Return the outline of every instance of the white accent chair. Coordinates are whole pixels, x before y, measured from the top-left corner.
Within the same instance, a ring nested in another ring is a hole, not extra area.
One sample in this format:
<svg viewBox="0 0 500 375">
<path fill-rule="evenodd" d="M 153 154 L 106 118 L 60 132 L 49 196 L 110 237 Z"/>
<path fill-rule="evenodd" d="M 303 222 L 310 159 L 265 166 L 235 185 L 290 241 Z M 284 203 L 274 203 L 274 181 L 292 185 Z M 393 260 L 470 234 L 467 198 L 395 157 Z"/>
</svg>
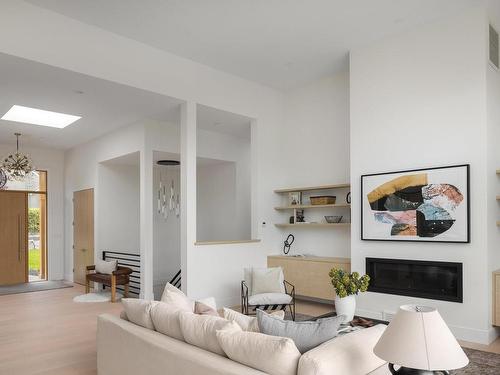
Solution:
<svg viewBox="0 0 500 375">
<path fill-rule="evenodd" d="M 246 315 L 255 315 L 257 308 L 266 311 L 284 310 L 288 307 L 293 320 L 295 320 L 295 287 L 284 279 L 283 271 L 281 267 L 275 268 L 244 268 L 244 279 L 241 283 L 241 305 L 242 313 Z"/>
</svg>

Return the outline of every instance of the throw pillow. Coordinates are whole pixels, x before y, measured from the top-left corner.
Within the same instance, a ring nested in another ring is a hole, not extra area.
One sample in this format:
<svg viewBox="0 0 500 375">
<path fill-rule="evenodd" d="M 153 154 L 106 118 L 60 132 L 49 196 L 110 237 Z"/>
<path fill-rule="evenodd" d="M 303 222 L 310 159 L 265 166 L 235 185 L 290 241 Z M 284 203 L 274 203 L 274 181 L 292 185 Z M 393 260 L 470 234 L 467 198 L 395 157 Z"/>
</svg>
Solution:
<svg viewBox="0 0 500 375">
<path fill-rule="evenodd" d="M 169 283 L 168 282 L 165 286 L 162 296 L 160 300 L 163 301 L 163 299 L 167 292 L 168 291 L 179 294 L 185 296 L 186 296 L 184 292 L 181 291 L 181 290 Z"/>
<path fill-rule="evenodd" d="M 283 273 L 281 267 L 276 267 L 274 268 L 253 268 L 252 277 L 252 295 L 264 293 L 285 293 L 283 282 Z"/>
<path fill-rule="evenodd" d="M 316 321 L 306 321 L 298 322 L 282 320 L 265 313 L 261 310 L 257 310 L 257 316 L 259 328 L 261 332 L 272 336 L 287 337 L 293 340 L 299 351 L 303 353 L 337 336 L 337 331 L 344 318 L 343 315 L 329 318 L 319 319 Z"/>
<path fill-rule="evenodd" d="M 124 298 L 120 301 L 122 301 L 126 316 L 130 322 L 152 330 L 154 330 L 154 326 L 150 315 L 150 311 L 153 305 L 158 302 L 153 301 L 138 299 L 128 298 Z"/>
<path fill-rule="evenodd" d="M 117 260 L 108 261 L 100 260 L 96 260 L 95 265 L 95 270 L 97 273 L 106 274 L 112 274 L 112 272 L 116 271 L 117 267 Z"/>
<path fill-rule="evenodd" d="M 162 302 L 159 302 L 153 306 L 150 311 L 151 317 L 155 330 L 170 337 L 183 341 L 184 339 L 181 328 L 180 321 L 180 315 L 183 311 L 170 304 Z"/>
<path fill-rule="evenodd" d="M 217 310 L 216 310 L 210 306 L 198 301 L 195 302 L 195 307 L 194 312 L 195 314 L 204 315 L 209 315 L 219 317 Z"/>
<path fill-rule="evenodd" d="M 198 315 L 184 312 L 180 314 L 180 323 L 183 336 L 186 342 L 190 344 L 212 352 L 224 356 L 225 354 L 218 341 L 216 335 L 217 330 L 241 331 L 241 328 L 235 323 L 222 318 L 208 315 Z"/>
<path fill-rule="evenodd" d="M 171 301 L 167 296 L 168 292 L 177 294 L 184 297 L 191 302 L 191 311 L 194 311 L 195 304 L 195 300 L 192 299 L 186 296 L 186 294 L 176 287 L 169 283 L 167 283 L 165 287 L 160 300 L 163 302 L 171 302 Z M 200 299 L 199 302 L 201 302 L 213 308 L 213 309 L 217 310 L 215 298 L 213 297 L 207 297 L 209 298 Z M 176 299 L 177 301 L 180 299 Z"/>
<path fill-rule="evenodd" d="M 257 317 L 248 316 L 231 309 L 223 308 L 224 318 L 230 321 L 234 321 L 240 326 L 243 331 L 254 332 L 260 332 L 258 325 Z M 282 309 L 271 313 L 271 315 L 275 316 L 281 319 L 284 319 L 285 313 Z"/>
<path fill-rule="evenodd" d="M 181 294 L 168 290 L 163 293 L 161 302 L 171 305 L 175 309 L 184 311 L 193 312 L 194 310 L 194 305 L 193 301 L 183 294 Z"/>
<path fill-rule="evenodd" d="M 254 332 L 234 331 L 219 330 L 216 334 L 219 344 L 226 354 L 231 360 L 235 361 L 264 372 L 271 375 L 296 375 L 299 360 L 301 355 L 292 340 L 288 338 L 276 337 Z"/>
</svg>

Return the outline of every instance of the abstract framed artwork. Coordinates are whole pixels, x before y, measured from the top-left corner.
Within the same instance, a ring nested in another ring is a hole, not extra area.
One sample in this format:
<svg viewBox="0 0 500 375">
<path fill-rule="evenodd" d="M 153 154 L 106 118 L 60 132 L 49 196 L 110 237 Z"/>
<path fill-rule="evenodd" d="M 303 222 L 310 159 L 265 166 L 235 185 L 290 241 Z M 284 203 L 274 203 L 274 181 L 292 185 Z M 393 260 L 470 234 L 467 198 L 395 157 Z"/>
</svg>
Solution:
<svg viewBox="0 0 500 375">
<path fill-rule="evenodd" d="M 361 240 L 388 241 L 444 242 L 459 243 L 470 243 L 470 235 L 469 164 L 451 166 L 384 173 L 361 175 Z"/>
</svg>

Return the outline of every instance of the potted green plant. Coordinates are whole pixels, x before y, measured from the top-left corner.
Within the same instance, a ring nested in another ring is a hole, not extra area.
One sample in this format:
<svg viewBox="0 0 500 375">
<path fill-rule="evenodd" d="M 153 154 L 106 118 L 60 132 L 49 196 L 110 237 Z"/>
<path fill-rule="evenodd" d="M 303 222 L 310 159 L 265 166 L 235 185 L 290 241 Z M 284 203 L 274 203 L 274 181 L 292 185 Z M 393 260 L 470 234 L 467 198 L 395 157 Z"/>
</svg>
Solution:
<svg viewBox="0 0 500 375">
<path fill-rule="evenodd" d="M 355 296 L 360 292 L 366 292 L 369 285 L 370 277 L 367 275 L 360 276 L 358 272 L 349 273 L 341 269 L 333 268 L 329 273 L 331 281 L 336 293 L 335 302 L 335 307 L 337 315 L 344 315 L 345 317 L 344 322 L 347 323 L 353 320 L 356 306 L 356 301 Z"/>
</svg>

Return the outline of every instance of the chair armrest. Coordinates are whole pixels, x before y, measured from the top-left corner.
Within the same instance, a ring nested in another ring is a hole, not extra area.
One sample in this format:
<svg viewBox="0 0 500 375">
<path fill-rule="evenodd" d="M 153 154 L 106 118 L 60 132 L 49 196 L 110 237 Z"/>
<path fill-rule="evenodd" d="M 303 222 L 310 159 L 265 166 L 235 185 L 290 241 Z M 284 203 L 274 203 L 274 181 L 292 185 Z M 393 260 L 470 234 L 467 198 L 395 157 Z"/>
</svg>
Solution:
<svg viewBox="0 0 500 375">
<path fill-rule="evenodd" d="M 133 272 L 132 269 L 131 269 L 127 267 L 117 267 L 119 268 L 115 271 L 113 271 L 113 275 L 117 276 L 124 275 L 129 275 Z"/>
<path fill-rule="evenodd" d="M 385 325 L 379 324 L 379 325 L 342 335 L 324 343 L 317 347 L 303 354 L 299 360 L 298 375 L 319 375 L 342 374 L 368 374 L 384 365 L 385 361 L 379 358 L 373 353 L 373 349 L 386 328 Z"/>
</svg>

